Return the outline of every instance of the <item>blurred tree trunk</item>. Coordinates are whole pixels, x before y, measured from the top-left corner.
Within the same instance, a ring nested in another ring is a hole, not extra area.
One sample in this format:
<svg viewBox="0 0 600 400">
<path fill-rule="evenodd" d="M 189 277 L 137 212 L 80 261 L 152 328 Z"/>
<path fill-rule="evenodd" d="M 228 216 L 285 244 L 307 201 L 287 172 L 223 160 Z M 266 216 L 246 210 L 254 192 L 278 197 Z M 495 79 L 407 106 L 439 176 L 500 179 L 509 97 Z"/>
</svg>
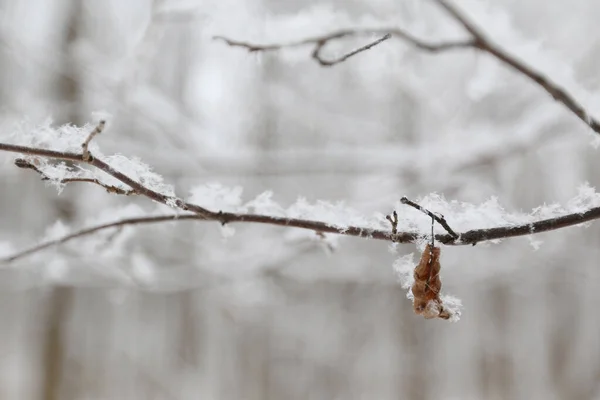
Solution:
<svg viewBox="0 0 600 400">
<path fill-rule="evenodd" d="M 42 365 L 44 369 L 42 386 L 42 398 L 46 400 L 56 400 L 69 398 L 62 389 L 65 369 L 65 351 L 66 343 L 65 338 L 66 324 L 73 304 L 75 293 L 73 287 L 58 286 L 51 289 L 47 303 L 47 318 L 45 322 L 44 341 L 42 353 L 43 360 Z M 61 54 L 64 54 L 62 70 L 64 74 L 59 75 L 57 93 L 58 103 L 67 105 L 67 113 L 63 117 L 68 123 L 81 124 L 81 115 L 79 107 L 80 93 L 80 84 L 77 71 L 77 63 L 73 56 L 73 48 L 80 35 L 82 14 L 82 9 L 80 0 L 75 0 L 66 7 L 70 14 L 65 33 L 64 42 Z M 73 198 L 62 197 L 55 200 L 55 205 L 58 212 L 59 219 L 68 223 L 76 218 L 76 206 Z"/>
<path fill-rule="evenodd" d="M 512 356 L 510 346 L 510 331 L 509 326 L 511 319 L 510 289 L 506 283 L 500 282 L 490 288 L 488 297 L 491 303 L 485 315 L 490 315 L 492 322 L 487 333 L 483 327 L 480 332 L 486 332 L 481 339 L 483 345 L 479 361 L 479 369 L 482 398 L 494 398 L 505 399 L 514 398 L 515 394 L 513 390 L 514 384 L 513 372 L 514 372 Z"/>
<path fill-rule="evenodd" d="M 47 400 L 57 400 L 67 398 L 60 393 L 64 375 L 65 349 L 64 333 L 66 322 L 70 313 L 74 293 L 74 289 L 69 287 L 56 287 L 51 289 L 48 301 L 47 317 L 45 322 L 45 326 L 43 352 L 42 356 L 43 360 L 42 364 L 44 371 L 42 386 L 42 399 Z"/>
<path fill-rule="evenodd" d="M 399 346 L 397 347 L 403 374 L 402 379 L 398 379 L 398 384 L 397 393 L 405 393 L 405 398 L 411 400 L 425 400 L 429 398 L 428 383 L 434 381 L 434 379 L 429 372 L 427 366 L 427 361 L 431 356 L 431 349 L 427 342 L 432 338 L 423 327 L 422 322 L 415 320 L 410 302 L 404 301 L 398 304 L 397 320 L 398 326 L 397 332 L 400 336 Z"/>
</svg>

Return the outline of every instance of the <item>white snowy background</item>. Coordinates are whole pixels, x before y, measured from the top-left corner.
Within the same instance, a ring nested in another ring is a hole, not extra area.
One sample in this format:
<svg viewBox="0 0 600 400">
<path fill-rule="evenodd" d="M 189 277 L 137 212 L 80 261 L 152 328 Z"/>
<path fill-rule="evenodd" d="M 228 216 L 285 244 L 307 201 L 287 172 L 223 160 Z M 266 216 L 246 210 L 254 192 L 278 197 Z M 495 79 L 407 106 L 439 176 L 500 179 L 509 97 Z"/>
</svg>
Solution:
<svg viewBox="0 0 600 400">
<path fill-rule="evenodd" d="M 128 173 L 212 209 L 257 211 L 346 223 L 385 225 L 384 215 L 396 207 L 400 215 L 399 229 L 428 233 L 428 218 L 397 202 L 404 194 L 443 214 L 457 231 L 527 221 L 600 204 L 594 189 L 600 184 L 598 139 L 583 124 L 536 85 L 486 55 L 463 49 L 431 56 L 393 39 L 332 68 L 322 68 L 310 58 L 311 47 L 253 55 L 211 39 L 214 34 L 259 43 L 289 41 L 351 27 L 401 27 L 420 37 L 442 41 L 466 37 L 459 27 L 432 2 L 418 0 L 102 0 L 0 0 L 0 141 L 65 149 L 79 144 L 73 138 L 92 129 L 97 110 L 111 115 L 108 129 L 94 140 L 92 150 Z M 0 269 L 0 399 L 565 399 L 600 399 L 600 323 L 596 305 L 600 298 L 600 222 L 486 245 L 442 248 L 442 290 L 462 299 L 462 318 L 456 323 L 415 316 L 398 275 L 422 247 L 343 237 L 320 238 L 310 232 L 267 226 L 188 221 L 108 231 L 41 252 Z M 573 93 L 596 116 L 600 116 L 600 35 L 597 28 L 600 3 L 589 0 L 554 1 L 534 0 L 455 0 L 493 40 Z M 0 256 L 5 256 L 47 239 L 98 223 L 169 211 L 143 198 L 119 196 L 80 182 L 58 188 L 42 181 L 34 172 L 13 167 L 14 154 L 0 153 Z M 324 52 L 332 57 L 366 43 L 369 38 L 334 42 Z M 49 129 L 67 123 L 86 126 L 85 131 Z M 52 166 L 58 178 L 66 171 Z"/>
</svg>

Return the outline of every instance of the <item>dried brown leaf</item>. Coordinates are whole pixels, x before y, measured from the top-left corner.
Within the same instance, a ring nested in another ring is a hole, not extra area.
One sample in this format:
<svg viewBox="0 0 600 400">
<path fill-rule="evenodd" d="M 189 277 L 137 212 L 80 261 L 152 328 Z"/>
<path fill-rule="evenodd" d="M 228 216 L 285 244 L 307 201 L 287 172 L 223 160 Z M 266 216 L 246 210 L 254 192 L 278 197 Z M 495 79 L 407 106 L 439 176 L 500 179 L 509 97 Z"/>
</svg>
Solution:
<svg viewBox="0 0 600 400">
<path fill-rule="evenodd" d="M 422 254 L 419 264 L 415 267 L 414 274 L 415 281 L 411 289 L 414 297 L 413 302 L 413 307 L 416 314 L 423 315 L 426 319 L 437 318 L 448 319 L 452 316 L 444 307 L 439 295 L 442 285 L 439 275 L 441 266 L 440 263 L 440 253 L 441 251 L 439 247 L 433 247 L 428 243 Z"/>
</svg>

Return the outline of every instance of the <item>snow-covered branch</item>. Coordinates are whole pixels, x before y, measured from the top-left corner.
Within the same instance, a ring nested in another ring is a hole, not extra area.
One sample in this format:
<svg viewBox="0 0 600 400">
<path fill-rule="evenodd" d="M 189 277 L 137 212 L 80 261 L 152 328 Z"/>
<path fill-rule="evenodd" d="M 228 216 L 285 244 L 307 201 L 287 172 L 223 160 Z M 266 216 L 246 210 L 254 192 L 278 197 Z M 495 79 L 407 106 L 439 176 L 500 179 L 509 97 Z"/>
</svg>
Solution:
<svg viewBox="0 0 600 400">
<path fill-rule="evenodd" d="M 216 221 L 223 225 L 236 222 L 256 223 L 311 230 L 320 233 L 328 233 L 367 238 L 393 241 L 399 243 L 411 243 L 423 239 L 424 233 L 416 231 L 399 231 L 395 229 L 376 229 L 367 226 L 345 225 L 326 221 L 244 212 L 212 210 L 170 195 L 166 195 L 154 190 L 139 182 L 91 154 L 86 157 L 84 153 L 65 152 L 11 144 L 0 143 L 0 150 L 4 151 L 57 160 L 68 160 L 73 162 L 92 165 L 130 187 L 130 190 L 112 191 L 116 193 L 134 193 L 169 206 L 192 214 L 154 216 L 124 219 L 84 229 L 38 245 L 0 260 L 4 262 L 9 262 L 53 246 L 107 229 L 130 225 L 136 225 L 168 221 L 191 220 Z M 588 222 L 600 218 L 600 206 L 594 206 L 586 209 L 549 218 L 523 223 L 467 230 L 461 233 L 455 233 L 450 229 L 448 234 L 435 234 L 435 241 L 448 245 L 466 245 L 486 241 L 533 234 L 554 230 Z M 41 174 L 44 179 L 51 179 L 30 162 L 19 159 L 16 164 L 23 168 L 32 169 Z M 94 183 L 106 188 L 107 184 L 91 179 L 87 182 Z M 413 207 L 421 207 L 406 199 L 401 202 L 405 204 L 410 202 Z M 438 221 L 447 222 L 433 213 Z"/>
<path fill-rule="evenodd" d="M 447 0 L 432 0 L 442 8 L 470 34 L 469 40 L 436 43 L 426 41 L 398 28 L 389 28 L 344 30 L 292 42 L 276 44 L 263 45 L 236 40 L 220 36 L 214 37 L 232 46 L 244 48 L 251 52 L 258 52 L 271 51 L 307 45 L 315 45 L 311 57 L 321 65 L 328 66 L 337 64 L 346 60 L 351 56 L 368 49 L 382 41 L 380 40 L 340 57 L 332 62 L 322 59 L 320 52 L 327 43 L 336 40 L 353 36 L 386 35 L 400 39 L 421 50 L 434 53 L 458 49 L 473 49 L 489 54 L 505 65 L 526 77 L 547 92 L 556 101 L 562 104 L 573 114 L 588 126 L 596 133 L 600 134 L 600 122 L 592 116 L 575 96 L 558 84 L 502 48 L 489 38 L 459 10 Z"/>
</svg>

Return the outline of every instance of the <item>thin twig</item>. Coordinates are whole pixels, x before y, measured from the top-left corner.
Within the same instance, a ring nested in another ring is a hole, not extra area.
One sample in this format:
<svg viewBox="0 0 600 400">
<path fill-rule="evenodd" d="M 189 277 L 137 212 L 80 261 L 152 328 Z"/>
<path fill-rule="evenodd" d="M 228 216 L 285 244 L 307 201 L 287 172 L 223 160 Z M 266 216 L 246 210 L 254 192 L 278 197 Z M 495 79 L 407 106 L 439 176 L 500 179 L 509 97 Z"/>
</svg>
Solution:
<svg viewBox="0 0 600 400">
<path fill-rule="evenodd" d="M 102 132 L 105 126 L 105 121 L 101 120 L 96 127 L 88 136 L 81 146 L 83 155 L 83 160 L 87 162 L 90 158 L 91 156 L 88 148 L 89 144 L 94 137 Z"/>
<path fill-rule="evenodd" d="M 308 45 L 314 45 L 312 56 L 321 66 L 329 66 L 338 64 L 359 53 L 369 49 L 392 37 L 396 37 L 402 39 L 421 50 L 433 53 L 461 48 L 473 47 L 473 41 L 440 42 L 438 43 L 425 41 L 418 38 L 403 30 L 396 28 L 380 28 L 378 29 L 361 29 L 336 31 L 328 34 L 285 43 L 263 45 L 240 41 L 221 36 L 216 36 L 212 39 L 221 40 L 233 47 L 241 47 L 246 49 L 250 52 L 263 52 L 280 50 L 284 48 L 290 48 Z M 328 42 L 342 38 L 353 37 L 373 36 L 374 35 L 383 35 L 382 37 L 371 43 L 350 52 L 332 61 L 324 60 L 320 55 L 321 50 Z"/>
<path fill-rule="evenodd" d="M 452 237 L 457 238 L 460 236 L 452 230 L 443 216 L 432 212 L 403 196 L 400 201 L 404 204 L 408 205 L 424 213 L 440 224 Z"/>
<path fill-rule="evenodd" d="M 102 187 L 109 193 L 119 194 L 127 196 L 137 194 L 134 190 L 127 190 L 111 185 L 106 184 L 102 182 L 95 178 L 64 178 L 57 182 L 64 184 L 73 183 L 75 182 L 92 183 Z M 14 161 L 14 163 L 17 167 L 25 169 L 30 169 L 36 172 L 41 175 L 41 179 L 46 181 L 52 179 L 45 174 L 38 168 L 29 161 L 19 158 Z"/>
<path fill-rule="evenodd" d="M 119 228 L 128 225 L 136 225 L 178 220 L 203 219 L 201 216 L 195 215 L 166 215 L 164 216 L 160 216 L 133 218 L 121 220 L 96 226 L 78 231 L 61 237 L 56 239 L 47 241 L 43 243 L 36 245 L 7 257 L 0 259 L 0 262 L 8 263 L 25 257 L 54 246 L 65 243 L 72 240 L 93 234 L 103 230 L 114 228 Z"/>
<path fill-rule="evenodd" d="M 391 39 L 391 34 L 388 33 L 376 40 L 366 45 L 360 47 L 337 58 L 332 60 L 328 60 L 324 59 L 321 55 L 321 51 L 326 43 L 327 42 L 318 42 L 313 51 L 311 56 L 322 66 L 332 66 L 340 63 L 345 61 L 349 58 L 361 52 L 368 50 L 386 40 Z"/>
</svg>

